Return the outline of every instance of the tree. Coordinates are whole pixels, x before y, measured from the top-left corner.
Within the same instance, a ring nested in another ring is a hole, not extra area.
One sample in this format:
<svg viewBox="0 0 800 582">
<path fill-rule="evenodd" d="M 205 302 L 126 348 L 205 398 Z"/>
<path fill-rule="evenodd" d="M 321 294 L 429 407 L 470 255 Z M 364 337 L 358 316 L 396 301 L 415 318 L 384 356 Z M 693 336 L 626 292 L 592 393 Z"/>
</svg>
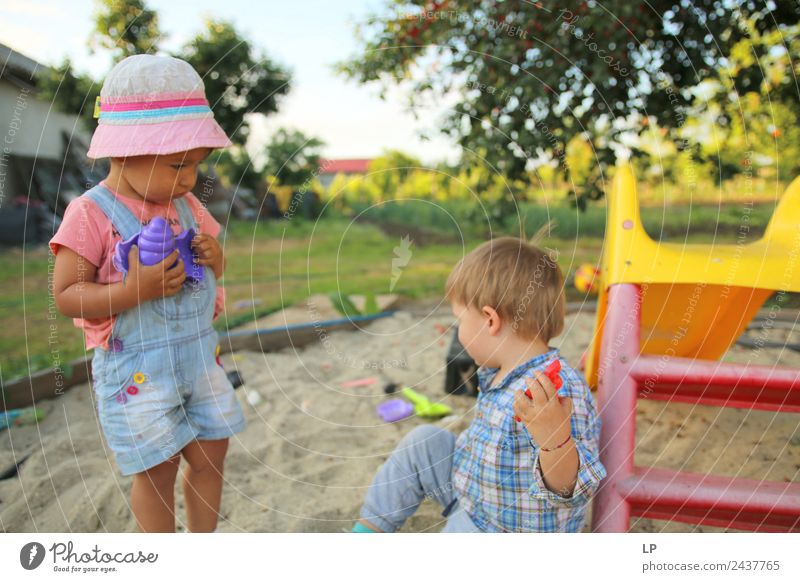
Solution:
<svg viewBox="0 0 800 582">
<path fill-rule="evenodd" d="M 576 135 L 567 143 L 565 151 L 566 163 L 570 169 L 571 178 L 578 184 L 585 183 L 591 178 L 592 165 L 593 161 L 593 153 L 591 148 L 586 139 L 581 135 Z"/>
<path fill-rule="evenodd" d="M 209 158 L 214 165 L 217 172 L 226 179 L 226 186 L 237 190 L 241 186 L 254 192 L 258 191 L 262 185 L 263 179 L 262 174 L 255 169 L 251 159 L 244 147 L 240 146 L 234 146 L 219 151 Z"/>
<path fill-rule="evenodd" d="M 267 160 L 263 170 L 268 175 L 275 176 L 281 185 L 299 187 L 310 182 L 319 172 L 320 149 L 325 143 L 314 137 L 308 137 L 300 131 L 280 128 L 265 149 Z"/>
<path fill-rule="evenodd" d="M 594 152 L 593 172 L 587 183 L 571 192 L 578 204 L 602 196 L 602 179 L 605 169 L 616 161 L 620 133 L 645 131 L 641 118 L 651 116 L 675 143 L 684 144 L 678 136 L 693 98 L 687 89 L 714 75 L 734 46 L 746 36 L 739 22 L 751 22 L 760 35 L 769 35 L 797 22 L 794 2 L 779 0 L 767 2 L 720 0 L 651 0 L 646 3 L 632 3 L 626 0 L 584 1 L 565 8 L 563 2 L 512 0 L 501 2 L 488 0 L 387 1 L 390 18 L 374 18 L 356 31 L 365 51 L 340 65 L 340 70 L 359 83 L 407 84 L 412 102 L 421 95 L 441 97 L 455 93 L 458 101 L 443 130 L 472 151 L 486 151 L 487 160 L 509 179 L 525 178 L 542 157 L 557 160 L 569 184 L 570 174 L 565 147 L 575 138 L 584 139 Z"/>
<path fill-rule="evenodd" d="M 422 166 L 421 162 L 415 158 L 397 150 L 391 150 L 370 161 L 367 179 L 374 187 L 377 195 L 375 201 L 378 202 L 383 200 L 387 197 L 391 199 L 397 194 L 400 186 L 412 172 Z"/>
<path fill-rule="evenodd" d="M 154 53 L 157 49 L 162 37 L 158 24 L 158 17 L 156 12 L 148 8 L 143 0 L 100 0 L 98 10 L 95 16 L 95 29 L 90 39 L 90 46 L 93 50 L 99 47 L 111 50 L 116 62 L 128 56 L 138 54 Z"/>
<path fill-rule="evenodd" d="M 290 73 L 263 55 L 256 53 L 249 42 L 241 36 L 229 21 L 218 22 L 206 19 L 205 30 L 194 37 L 177 56 L 189 62 L 203 78 L 207 97 L 214 111 L 215 118 L 236 145 L 243 146 L 249 133 L 246 115 L 251 114 L 268 115 L 278 110 L 278 97 L 288 93 Z M 140 0 L 103 0 L 95 17 L 97 25 L 89 43 L 93 46 L 111 50 L 117 60 L 130 55 L 157 51 L 162 36 L 159 31 L 157 13 Z M 52 99 L 56 108 L 67 113 L 79 114 L 86 128 L 91 131 L 97 126 L 93 115 L 94 102 L 102 84 L 85 75 L 75 72 L 67 60 L 61 66 L 40 71 L 38 82 L 45 98 Z M 247 174 L 245 180 L 252 181 L 252 175 Z M 228 168 L 233 168 L 234 162 L 229 160 Z"/>
<path fill-rule="evenodd" d="M 95 26 L 89 40 L 89 46 L 93 51 L 99 48 L 110 50 L 117 61 L 134 54 L 155 52 L 162 37 L 158 27 L 158 18 L 156 12 L 148 8 L 142 0 L 100 0 L 98 9 L 94 16 Z M 102 84 L 90 76 L 75 71 L 69 59 L 65 59 L 60 65 L 53 67 L 45 67 L 38 72 L 36 82 L 43 98 L 52 101 L 56 109 L 65 113 L 78 115 L 85 129 L 92 132 L 96 126 L 94 115 L 95 98 L 99 95 Z"/>
<path fill-rule="evenodd" d="M 194 67 L 204 80 L 207 97 L 214 111 L 217 121 L 235 143 L 242 145 L 246 142 L 250 130 L 245 115 L 254 114 L 268 115 L 278 110 L 278 97 L 288 93 L 290 77 L 289 72 L 263 55 L 255 53 L 248 40 L 242 37 L 230 22 L 206 19 L 204 30 L 188 43 L 180 56 Z"/>
<path fill-rule="evenodd" d="M 65 59 L 60 65 L 53 67 L 45 67 L 39 70 L 36 79 L 36 84 L 42 98 L 53 102 L 56 108 L 65 113 L 79 116 L 82 124 L 86 128 L 92 131 L 97 121 L 93 118 L 95 99 L 100 93 L 100 84 L 96 83 L 91 77 L 75 72 L 69 59 Z"/>
<path fill-rule="evenodd" d="M 754 154 L 771 159 L 777 176 L 784 181 L 793 178 L 800 172 L 800 97 L 797 83 L 800 67 L 797 57 L 800 53 L 800 24 L 763 30 L 757 20 L 739 22 L 746 36 L 734 45 L 725 66 L 720 69 L 714 82 L 709 84 L 713 94 L 710 101 L 716 112 L 714 123 L 725 132 L 727 137 L 715 153 L 719 173 L 753 172 Z"/>
</svg>

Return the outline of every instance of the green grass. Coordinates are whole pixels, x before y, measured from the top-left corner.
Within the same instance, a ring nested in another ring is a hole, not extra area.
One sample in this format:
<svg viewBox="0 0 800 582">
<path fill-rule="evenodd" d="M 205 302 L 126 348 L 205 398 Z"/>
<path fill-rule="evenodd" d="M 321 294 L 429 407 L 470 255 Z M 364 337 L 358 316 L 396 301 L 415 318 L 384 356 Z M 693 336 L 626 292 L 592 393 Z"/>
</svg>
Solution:
<svg viewBox="0 0 800 582">
<path fill-rule="evenodd" d="M 222 239 L 228 263 L 224 279 L 228 309 L 215 324 L 220 331 L 254 319 L 253 308 L 233 309 L 236 301 L 259 299 L 254 316 L 258 318 L 315 294 L 341 293 L 346 294 L 389 293 L 395 247 L 407 231 L 413 240 L 412 256 L 392 292 L 416 299 L 440 297 L 449 270 L 466 252 L 481 242 L 487 229 L 485 223 L 469 219 L 468 206 L 449 202 L 443 207 L 455 217 L 455 224 L 440 208 L 422 203 L 391 204 L 369 211 L 358 221 L 340 216 L 328 216 L 316 223 L 295 219 L 288 221 L 230 222 Z M 0 251 L 0 377 L 4 381 L 85 355 L 82 332 L 55 310 L 48 293 L 48 270 L 52 266 L 46 247 Z M 600 256 L 606 209 L 598 205 L 581 214 L 565 205 L 528 204 L 521 209 L 528 235 L 550 219 L 556 220 L 555 236 L 542 244 L 559 250 L 559 262 L 567 277 L 582 263 L 596 263 Z M 739 203 L 728 206 L 675 206 L 666 211 L 657 207 L 646 207 L 642 212 L 644 222 L 651 235 L 694 243 L 713 240 L 715 225 L 719 224 L 716 242 L 734 242 L 743 208 Z M 753 236 L 766 225 L 773 209 L 769 204 L 757 205 L 749 215 Z M 518 233 L 518 227 L 509 226 L 505 232 Z"/>
<path fill-rule="evenodd" d="M 389 293 L 393 250 L 399 241 L 385 235 L 374 225 L 352 224 L 347 219 L 329 218 L 315 224 L 299 220 L 255 223 L 231 222 L 222 240 L 228 262 L 224 280 L 228 310 L 214 324 L 220 331 L 254 319 L 253 308 L 235 310 L 231 307 L 239 300 L 261 299 L 254 317 L 260 317 L 297 302 L 312 294 L 338 292 L 345 294 L 370 293 Z M 32 249 L 13 249 L 0 252 L 0 347 L 4 355 L 0 367 L 0 378 L 5 381 L 54 365 L 57 357 L 63 363 L 85 354 L 82 332 L 67 318 L 48 306 L 48 254 L 46 246 Z M 449 270 L 462 254 L 460 245 L 444 244 L 412 248 L 413 256 L 394 289 L 395 293 L 414 298 L 439 295 Z"/>
<path fill-rule="evenodd" d="M 228 265 L 225 275 L 225 285 L 229 303 L 241 299 L 261 298 L 264 310 L 291 304 L 312 294 L 340 291 L 345 294 L 389 292 L 393 251 L 398 242 L 384 235 L 376 226 L 351 223 L 343 219 L 325 219 L 316 224 L 304 223 L 298 227 L 282 222 L 261 223 L 254 229 L 252 224 L 236 225 L 229 230 L 224 241 Z M 414 251 L 413 261 L 404 272 L 395 291 L 414 297 L 424 295 L 431 287 L 428 282 L 430 273 L 445 273 L 457 250 L 453 245 L 431 245 Z"/>
<path fill-rule="evenodd" d="M 486 213 L 471 214 L 472 203 L 456 201 L 433 204 L 414 201 L 396 201 L 377 206 L 356 208 L 354 213 L 360 220 L 399 224 L 412 224 L 455 239 L 463 237 L 484 236 L 489 232 L 519 235 L 522 230 L 529 236 L 549 221 L 554 221 L 553 236 L 566 240 L 588 237 L 603 238 L 605 230 L 606 208 L 604 203 L 592 205 L 584 213 L 566 204 L 523 203 L 515 216 L 504 225 L 492 224 L 486 215 L 491 211 L 487 203 Z M 726 205 L 702 204 L 668 206 L 660 205 L 646 206 L 641 209 L 641 219 L 645 229 L 655 240 L 679 240 L 690 239 L 709 240 L 720 239 L 735 240 L 741 224 L 749 226 L 751 241 L 761 235 L 774 211 L 774 204 L 761 202 L 748 207 L 741 203 Z"/>
</svg>

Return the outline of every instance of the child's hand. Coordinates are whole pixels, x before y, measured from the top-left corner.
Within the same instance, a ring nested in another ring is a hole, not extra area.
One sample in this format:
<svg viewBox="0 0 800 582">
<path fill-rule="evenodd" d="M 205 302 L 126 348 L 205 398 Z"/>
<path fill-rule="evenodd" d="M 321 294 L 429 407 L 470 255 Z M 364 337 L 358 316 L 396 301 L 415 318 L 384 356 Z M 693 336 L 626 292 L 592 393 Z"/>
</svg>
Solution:
<svg viewBox="0 0 800 582">
<path fill-rule="evenodd" d="M 209 265 L 214 271 L 216 278 L 220 278 L 224 267 L 223 252 L 219 243 L 213 236 L 206 234 L 198 234 L 192 240 L 191 245 L 198 257 L 197 263 L 201 265 Z"/>
<path fill-rule="evenodd" d="M 130 292 L 136 294 L 137 304 L 160 297 L 176 295 L 181 289 L 186 277 L 183 261 L 179 259 L 179 253 L 176 249 L 162 261 L 152 266 L 143 265 L 139 261 L 139 254 L 137 245 L 133 245 L 130 250 L 128 258 L 128 271 L 124 287 L 130 288 Z M 175 263 L 174 267 L 168 268 Z"/>
<path fill-rule="evenodd" d="M 543 448 L 550 448 L 555 447 L 567 439 L 571 431 L 570 421 L 572 410 L 572 402 L 570 398 L 558 396 L 556 387 L 547 376 L 539 371 L 535 371 L 535 379 L 526 379 L 532 398 L 528 398 L 522 390 L 515 392 L 513 409 L 514 413 L 525 425 L 536 444 Z"/>
</svg>

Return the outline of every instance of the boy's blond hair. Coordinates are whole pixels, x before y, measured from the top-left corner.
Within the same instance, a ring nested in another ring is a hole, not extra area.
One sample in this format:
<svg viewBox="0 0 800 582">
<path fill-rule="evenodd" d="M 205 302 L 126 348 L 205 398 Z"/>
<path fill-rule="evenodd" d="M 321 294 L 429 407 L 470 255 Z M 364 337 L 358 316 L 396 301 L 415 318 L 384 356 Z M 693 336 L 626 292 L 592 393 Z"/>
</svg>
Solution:
<svg viewBox="0 0 800 582">
<path fill-rule="evenodd" d="M 522 338 L 532 340 L 538 337 L 545 343 L 562 332 L 564 327 L 565 305 L 563 276 L 557 263 L 546 253 L 533 245 L 514 237 L 501 237 L 482 244 L 460 260 L 449 276 L 446 285 L 446 297 L 449 301 L 480 310 L 484 306 L 489 306 L 496 310 L 504 321 L 511 322 L 513 331 Z"/>
</svg>

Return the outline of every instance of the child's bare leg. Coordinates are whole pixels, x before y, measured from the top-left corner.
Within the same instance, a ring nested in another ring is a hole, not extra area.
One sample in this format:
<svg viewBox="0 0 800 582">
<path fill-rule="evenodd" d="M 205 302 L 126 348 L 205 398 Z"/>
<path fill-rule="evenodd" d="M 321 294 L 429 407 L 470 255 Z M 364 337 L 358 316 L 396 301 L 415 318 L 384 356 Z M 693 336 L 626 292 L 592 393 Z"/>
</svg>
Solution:
<svg viewBox="0 0 800 582">
<path fill-rule="evenodd" d="M 141 473 L 134 474 L 131 497 L 132 501 L 132 509 L 138 526 L 142 532 L 175 532 L 174 489 L 181 456 L 177 455 L 170 459 Z"/>
<path fill-rule="evenodd" d="M 188 463 L 183 472 L 183 488 L 187 514 L 188 530 L 192 532 L 211 532 L 216 528 L 220 506 L 222 490 L 224 461 L 228 446 L 228 438 L 219 440 L 203 441 L 194 440 L 187 445 L 182 452 Z"/>
</svg>

